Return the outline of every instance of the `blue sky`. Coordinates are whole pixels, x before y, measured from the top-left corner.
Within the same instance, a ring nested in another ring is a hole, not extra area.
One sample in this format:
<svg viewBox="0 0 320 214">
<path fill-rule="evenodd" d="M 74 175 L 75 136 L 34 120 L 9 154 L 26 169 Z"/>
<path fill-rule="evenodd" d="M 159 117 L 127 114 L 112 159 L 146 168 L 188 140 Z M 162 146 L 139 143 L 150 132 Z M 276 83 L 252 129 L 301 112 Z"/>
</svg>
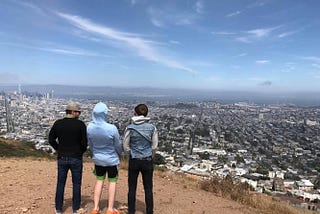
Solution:
<svg viewBox="0 0 320 214">
<path fill-rule="evenodd" d="M 320 91 L 320 1 L 316 0 L 162 0 L 37 0 L 30 1 L 0 0 L 0 83 L 27 84 L 58 84 L 96 86 L 121 86 L 202 89 L 276 92 L 281 91 Z"/>
</svg>

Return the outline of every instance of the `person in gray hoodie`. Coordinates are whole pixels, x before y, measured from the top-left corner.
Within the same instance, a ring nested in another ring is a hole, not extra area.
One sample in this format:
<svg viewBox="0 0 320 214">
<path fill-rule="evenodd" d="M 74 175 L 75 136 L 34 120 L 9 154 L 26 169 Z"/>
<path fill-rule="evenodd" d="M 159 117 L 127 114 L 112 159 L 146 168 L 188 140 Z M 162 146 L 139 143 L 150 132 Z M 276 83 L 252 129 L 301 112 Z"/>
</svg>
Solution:
<svg viewBox="0 0 320 214">
<path fill-rule="evenodd" d="M 135 214 L 136 192 L 138 175 L 141 171 L 142 176 L 145 195 L 146 214 L 153 214 L 153 208 L 154 204 L 153 197 L 153 154 L 158 144 L 158 133 L 156 128 L 153 124 L 149 123 L 150 118 L 147 117 L 148 111 L 148 107 L 144 104 L 140 104 L 135 107 L 134 117 L 132 117 L 132 123 L 126 128 L 125 133 L 123 145 L 126 152 L 129 153 L 128 181 L 128 214 Z"/>
<path fill-rule="evenodd" d="M 109 191 L 108 198 L 108 206 L 106 214 L 119 214 L 120 212 L 114 208 L 114 204 L 116 188 L 116 183 L 118 180 L 118 166 L 120 162 L 120 157 L 122 150 L 122 145 L 117 127 L 115 125 L 108 123 L 107 117 L 108 111 L 107 107 L 104 103 L 100 102 L 95 105 L 93 110 L 92 117 L 92 122 L 89 123 L 87 127 L 87 132 L 88 144 L 93 154 L 93 160 L 95 165 L 94 170 L 94 174 L 96 177 L 96 183 L 94 189 L 94 208 L 91 213 L 94 214 L 99 214 L 100 212 L 99 204 L 102 190 L 105 178 L 108 172 Z"/>
</svg>

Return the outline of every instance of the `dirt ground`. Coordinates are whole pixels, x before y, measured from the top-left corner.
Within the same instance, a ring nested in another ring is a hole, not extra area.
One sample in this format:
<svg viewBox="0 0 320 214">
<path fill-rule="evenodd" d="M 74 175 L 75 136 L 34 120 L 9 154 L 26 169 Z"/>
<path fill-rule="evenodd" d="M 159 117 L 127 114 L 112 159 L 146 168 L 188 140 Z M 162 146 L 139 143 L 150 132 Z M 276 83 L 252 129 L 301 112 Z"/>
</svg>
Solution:
<svg viewBox="0 0 320 214">
<path fill-rule="evenodd" d="M 36 159 L 0 158 L 0 214 L 12 213 L 17 214 L 21 213 L 34 214 L 54 214 L 54 200 L 56 181 L 56 171 L 57 173 L 56 161 Z M 162 173 L 156 172 L 154 178 L 154 190 L 155 214 L 219 214 L 252 214 L 260 212 L 230 200 L 215 196 L 211 193 L 203 191 L 191 183 L 192 181 L 188 179 L 176 178 L 172 175 L 166 175 Z M 93 190 L 95 182 L 95 178 L 92 173 L 93 163 L 89 161 L 84 163 L 82 193 L 82 206 L 86 208 L 90 214 L 93 207 Z M 115 207 L 120 209 L 126 214 L 127 196 L 127 171 L 122 169 L 119 175 L 119 180 L 117 184 L 117 191 Z M 65 195 L 64 213 L 72 213 L 71 204 L 71 198 L 72 190 L 71 177 L 69 172 L 66 186 Z M 144 196 L 143 188 L 141 182 L 141 176 L 139 176 L 139 183 L 137 193 L 137 209 L 136 214 L 140 214 L 145 213 Z M 107 199 L 107 185 L 105 184 L 100 204 L 102 209 L 102 213 L 106 213 Z"/>
</svg>

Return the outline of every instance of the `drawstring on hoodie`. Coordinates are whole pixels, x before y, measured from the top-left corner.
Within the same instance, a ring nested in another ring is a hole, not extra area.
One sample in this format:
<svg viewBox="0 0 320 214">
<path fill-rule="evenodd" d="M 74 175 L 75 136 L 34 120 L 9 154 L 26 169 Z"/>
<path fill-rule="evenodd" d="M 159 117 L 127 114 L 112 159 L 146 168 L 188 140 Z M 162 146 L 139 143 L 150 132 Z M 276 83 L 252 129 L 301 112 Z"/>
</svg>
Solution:
<svg viewBox="0 0 320 214">
<path fill-rule="evenodd" d="M 151 119 L 148 117 L 146 117 L 142 115 L 140 116 L 135 116 L 131 118 L 133 123 L 139 125 L 137 124 L 141 124 L 145 122 L 147 122 Z"/>
</svg>

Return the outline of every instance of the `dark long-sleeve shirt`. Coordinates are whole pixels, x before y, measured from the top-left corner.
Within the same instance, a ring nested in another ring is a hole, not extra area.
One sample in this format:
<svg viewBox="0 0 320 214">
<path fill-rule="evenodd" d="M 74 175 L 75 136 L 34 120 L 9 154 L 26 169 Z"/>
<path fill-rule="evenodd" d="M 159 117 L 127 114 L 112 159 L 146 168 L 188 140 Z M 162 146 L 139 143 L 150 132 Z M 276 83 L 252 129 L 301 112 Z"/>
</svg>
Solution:
<svg viewBox="0 0 320 214">
<path fill-rule="evenodd" d="M 67 117 L 62 119 L 57 120 L 52 127 L 49 133 L 49 143 L 57 152 L 59 157 L 82 157 L 83 153 L 87 150 L 87 137 L 86 126 L 84 122 L 80 120 L 73 118 L 69 118 Z"/>
</svg>

